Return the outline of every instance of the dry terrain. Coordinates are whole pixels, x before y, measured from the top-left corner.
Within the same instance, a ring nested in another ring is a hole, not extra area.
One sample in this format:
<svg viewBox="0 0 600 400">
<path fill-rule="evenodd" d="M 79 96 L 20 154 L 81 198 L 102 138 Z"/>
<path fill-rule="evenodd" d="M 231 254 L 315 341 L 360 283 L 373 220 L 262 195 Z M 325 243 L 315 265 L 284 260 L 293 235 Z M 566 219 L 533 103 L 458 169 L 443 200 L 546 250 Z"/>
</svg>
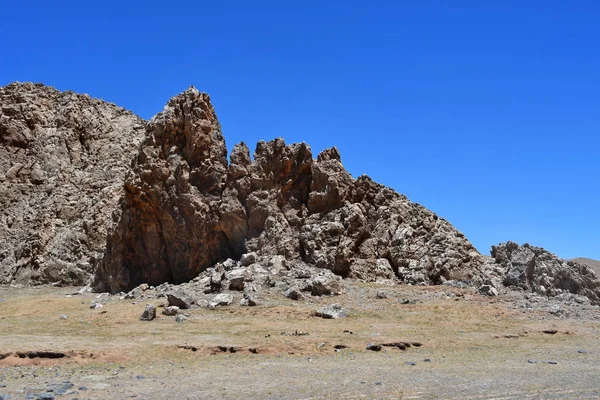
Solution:
<svg viewBox="0 0 600 400">
<path fill-rule="evenodd" d="M 475 290 L 443 287 L 386 286 L 353 282 L 342 296 L 317 298 L 296 302 L 277 295 L 265 296 L 257 307 L 228 306 L 214 310 L 200 309 L 187 310 L 190 319 L 180 323 L 160 313 L 164 299 L 148 300 L 160 308 L 157 319 L 148 323 L 139 319 L 147 301 L 87 293 L 74 295 L 78 288 L 37 287 L 29 288 L 0 287 L 0 398 L 19 399 L 23 398 L 92 399 L 110 398 L 177 399 L 269 399 L 448 398 L 495 399 L 518 398 L 600 398 L 600 308 L 581 305 L 582 312 L 551 313 L 532 306 L 518 307 L 514 304 L 529 304 L 523 294 L 511 292 L 492 298 L 478 295 Z M 314 309 L 335 302 L 342 303 L 350 312 L 349 318 L 330 320 L 314 317 Z M 382 344 L 400 341 L 420 345 L 401 350 L 395 347 L 383 347 L 381 351 L 366 351 L 368 343 Z M 90 303 L 103 302 L 103 307 L 91 310 Z M 388 297 L 381 300 L 375 297 L 383 289 Z M 348 346 L 336 350 L 335 345 Z"/>
</svg>

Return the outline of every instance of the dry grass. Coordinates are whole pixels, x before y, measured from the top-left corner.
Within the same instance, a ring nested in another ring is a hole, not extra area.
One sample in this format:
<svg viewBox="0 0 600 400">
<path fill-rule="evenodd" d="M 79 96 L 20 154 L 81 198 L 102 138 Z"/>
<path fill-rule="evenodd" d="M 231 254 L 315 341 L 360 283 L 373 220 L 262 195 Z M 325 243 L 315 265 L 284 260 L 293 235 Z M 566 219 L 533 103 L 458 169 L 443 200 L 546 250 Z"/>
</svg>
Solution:
<svg viewBox="0 0 600 400">
<path fill-rule="evenodd" d="M 71 357 L 55 360 L 26 360 L 8 357 L 0 361 L 0 365 L 63 365 L 88 371 L 117 363 L 132 371 L 146 371 L 151 364 L 155 374 L 174 377 L 191 385 L 195 384 L 188 372 L 209 368 L 220 375 L 211 374 L 211 379 L 221 379 L 224 387 L 232 383 L 222 377 L 229 368 L 247 370 L 256 364 L 267 370 L 277 367 L 278 380 L 283 382 L 287 375 L 296 377 L 309 394 L 313 377 L 311 370 L 288 371 L 286 366 L 302 364 L 308 357 L 319 361 L 320 368 L 337 370 L 339 361 L 369 366 L 366 376 L 382 368 L 381 374 L 389 374 L 408 360 L 421 361 L 425 358 L 444 361 L 427 365 L 431 373 L 477 380 L 482 372 L 492 364 L 500 370 L 527 374 L 527 359 L 560 359 L 565 366 L 582 359 L 576 349 L 585 348 L 600 355 L 600 322 L 551 318 L 548 314 L 524 313 L 507 308 L 502 298 L 490 299 L 476 295 L 473 291 L 435 287 L 423 288 L 401 286 L 386 288 L 388 299 L 375 299 L 375 293 L 382 287 L 371 284 L 355 284 L 342 296 L 295 303 L 278 294 L 263 300 L 270 305 L 245 308 L 234 306 L 213 310 L 199 309 L 189 310 L 190 318 L 184 323 L 176 323 L 173 318 L 160 315 L 152 323 L 138 320 L 147 301 L 115 300 L 98 309 L 89 309 L 95 295 L 65 297 L 69 290 L 52 288 L 15 290 L 11 288 L 0 293 L 0 332 L 0 353 L 37 350 L 72 352 Z M 334 302 L 340 302 L 350 310 L 350 318 L 326 320 L 314 316 L 315 308 Z M 398 341 L 421 342 L 424 346 L 403 351 L 387 348 L 385 354 L 365 350 L 366 344 Z M 255 394 L 258 399 L 269 392 L 282 394 L 262 382 L 262 386 L 248 389 L 248 395 Z M 237 347 L 238 353 L 222 352 L 217 346 Z M 422 303 L 402 304 L 401 298 L 421 299 Z M 336 354 L 333 346 L 342 344 L 349 347 Z M 542 329 L 557 329 L 556 335 L 543 334 Z M 309 332 L 307 336 L 289 336 L 296 331 Z M 315 391 L 322 397 L 329 385 Z M 398 388 L 391 390 L 390 398 L 399 395 Z M 449 299 L 445 294 L 450 291 L 458 297 Z M 159 307 L 164 300 L 150 300 Z M 250 353 L 250 348 L 257 348 L 258 354 Z M 354 369 L 341 375 L 359 373 Z M 358 385 L 354 379 L 346 385 Z M 376 396 L 385 398 L 383 391 Z"/>
</svg>

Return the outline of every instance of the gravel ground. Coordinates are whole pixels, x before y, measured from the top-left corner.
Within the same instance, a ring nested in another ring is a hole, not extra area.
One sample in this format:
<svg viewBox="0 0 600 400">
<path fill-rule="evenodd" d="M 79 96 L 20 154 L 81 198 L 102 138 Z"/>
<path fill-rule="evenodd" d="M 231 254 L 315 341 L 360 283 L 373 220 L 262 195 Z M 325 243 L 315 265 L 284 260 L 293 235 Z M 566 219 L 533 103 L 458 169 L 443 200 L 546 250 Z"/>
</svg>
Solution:
<svg viewBox="0 0 600 400">
<path fill-rule="evenodd" d="M 355 399 L 364 398 L 417 399 L 600 398 L 600 308 L 569 301 L 558 302 L 518 292 L 504 292 L 496 298 L 481 297 L 474 290 L 439 287 L 384 286 L 371 284 L 349 284 L 345 295 L 294 302 L 276 293 L 264 294 L 260 307 L 227 306 L 216 310 L 189 309 L 189 319 L 183 324 L 163 315 L 151 322 L 138 321 L 147 301 L 162 306 L 160 299 L 123 299 L 109 295 L 100 309 L 90 309 L 90 304 L 98 300 L 94 294 L 72 295 L 78 288 L 0 288 L 0 355 L 0 398 L 81 399 L 130 398 L 153 399 Z M 327 320 L 313 316 L 315 309 L 334 302 L 342 303 L 349 311 L 349 318 Z M 399 340 L 422 343 L 404 351 L 388 346 L 377 352 L 365 350 L 369 343 L 379 344 Z M 27 351 L 47 352 L 64 353 L 62 358 L 28 357 Z M 377 291 L 386 291 L 387 298 L 377 299 Z M 335 344 L 348 346 L 336 351 Z M 563 312 L 555 312 L 557 304 Z"/>
</svg>

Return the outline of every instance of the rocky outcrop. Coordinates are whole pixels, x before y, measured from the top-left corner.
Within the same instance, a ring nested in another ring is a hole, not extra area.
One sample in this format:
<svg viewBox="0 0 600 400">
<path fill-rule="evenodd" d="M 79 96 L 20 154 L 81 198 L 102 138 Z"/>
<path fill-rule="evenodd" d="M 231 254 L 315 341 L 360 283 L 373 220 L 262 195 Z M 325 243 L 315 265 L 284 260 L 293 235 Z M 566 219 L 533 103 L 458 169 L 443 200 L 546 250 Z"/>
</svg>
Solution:
<svg viewBox="0 0 600 400">
<path fill-rule="evenodd" d="M 576 263 L 584 264 L 588 266 L 594 270 L 597 276 L 600 276 L 600 261 L 587 258 L 579 257 L 580 258 L 575 258 L 568 261 L 578 262 Z"/>
<path fill-rule="evenodd" d="M 132 172 L 125 181 L 121 210 L 117 210 L 118 223 L 108 240 L 105 255 L 96 272 L 95 286 L 103 290 L 116 291 L 127 290 L 144 282 L 155 285 L 165 282 L 183 283 L 190 280 L 203 270 L 219 261 L 228 257 L 238 257 L 242 254 L 241 245 L 234 236 L 228 237 L 223 225 L 232 222 L 225 219 L 223 223 L 220 216 L 225 212 L 221 196 L 227 177 L 227 152 L 219 124 L 208 96 L 191 88 L 169 102 L 163 111 L 150 120 L 146 128 L 146 137 L 132 166 Z M 228 215 L 234 216 L 236 211 L 232 210 Z"/>
<path fill-rule="evenodd" d="M 111 222 L 111 215 L 123 191 L 123 182 L 133 156 L 138 153 L 138 146 L 144 135 L 145 121 L 120 107 L 85 95 L 59 91 L 40 84 L 14 83 L 0 88 L 0 213 L 0 282 L 85 284 L 92 272 L 95 258 L 104 252 L 107 229 Z"/>
<path fill-rule="evenodd" d="M 355 179 L 344 169 L 338 149 L 332 148 L 321 152 L 315 160 L 308 145 L 303 143 L 288 145 L 281 139 L 258 143 L 252 160 L 247 146 L 243 143 L 235 145 L 227 165 L 225 144 L 216 115 L 207 95 L 191 88 L 169 101 L 165 109 L 148 123 L 145 140 L 133 165 L 133 172 L 127 179 L 116 226 L 108 239 L 106 252 L 96 271 L 94 286 L 97 290 L 126 291 L 144 282 L 155 285 L 165 282 L 178 283 L 189 281 L 208 268 L 225 259 L 243 260 L 246 265 L 269 265 L 272 270 L 296 268 L 299 264 L 328 269 L 337 275 L 371 281 L 434 284 L 450 280 L 466 280 L 483 281 L 483 259 L 470 242 L 447 221 L 389 188 L 374 182 L 366 176 Z"/>
<path fill-rule="evenodd" d="M 510 242 L 492 247 L 492 257 L 482 257 L 467 239 L 446 220 L 364 175 L 355 180 L 344 168 L 337 147 L 322 151 L 315 159 L 309 146 L 304 143 L 287 145 L 282 138 L 258 143 L 252 157 L 245 143 L 235 145 L 228 160 L 225 139 L 208 95 L 191 88 L 175 97 L 148 123 L 113 104 L 38 84 L 14 83 L 0 89 L 0 282 L 84 284 L 94 271 L 94 290 L 112 292 L 145 290 L 151 285 L 193 283 L 168 292 L 169 301 L 182 308 L 211 302 L 202 296 L 242 292 L 241 305 L 256 305 L 262 289 L 275 290 L 291 299 L 344 293 L 343 277 L 383 283 L 446 284 L 459 287 L 476 286 L 483 295 L 495 296 L 503 285 L 557 298 L 571 296 L 600 304 L 600 281 L 585 262 L 565 261 L 540 248 Z"/>
<path fill-rule="evenodd" d="M 525 244 L 520 246 L 512 241 L 492 247 L 491 254 L 497 264 L 505 268 L 504 286 L 517 287 L 551 297 L 557 296 L 567 292 L 587 297 L 594 304 L 600 304 L 600 280 L 589 266 L 575 261 L 566 261 L 547 251 L 542 248 Z"/>
</svg>

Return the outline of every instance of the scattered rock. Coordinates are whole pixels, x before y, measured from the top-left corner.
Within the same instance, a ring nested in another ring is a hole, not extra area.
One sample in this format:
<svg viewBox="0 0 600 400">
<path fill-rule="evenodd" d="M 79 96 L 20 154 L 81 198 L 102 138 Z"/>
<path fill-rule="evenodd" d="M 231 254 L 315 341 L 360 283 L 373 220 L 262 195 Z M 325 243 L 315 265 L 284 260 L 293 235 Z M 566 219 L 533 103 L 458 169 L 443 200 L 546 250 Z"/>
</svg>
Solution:
<svg viewBox="0 0 600 400">
<path fill-rule="evenodd" d="M 555 329 L 548 329 L 541 331 L 546 334 L 550 334 L 553 335 L 557 333 L 558 331 Z"/>
<path fill-rule="evenodd" d="M 416 362 L 410 361 L 406 361 L 404 364 L 408 366 L 416 366 L 417 364 Z"/>
<path fill-rule="evenodd" d="M 172 316 L 177 315 L 180 309 L 178 306 L 168 306 L 163 308 L 162 314 L 168 316 Z"/>
<path fill-rule="evenodd" d="M 388 297 L 386 292 L 384 291 L 378 291 L 376 295 L 376 298 L 379 299 L 384 299 Z"/>
<path fill-rule="evenodd" d="M 381 351 L 382 347 L 382 345 L 378 344 L 370 343 L 366 346 L 366 350 L 375 351 Z"/>
<path fill-rule="evenodd" d="M 188 315 L 186 314 L 180 314 L 176 316 L 175 320 L 177 323 L 181 323 L 187 321 L 188 319 Z"/>
<path fill-rule="evenodd" d="M 304 332 L 297 330 L 293 331 L 295 332 L 284 332 L 280 333 L 280 335 L 285 336 L 308 336 L 309 334 L 308 332 Z"/>
<path fill-rule="evenodd" d="M 140 316 L 140 320 L 145 321 L 151 321 L 155 319 L 156 317 L 156 308 L 155 306 L 151 304 L 147 304 L 145 309 L 141 317 Z"/>
<path fill-rule="evenodd" d="M 103 307 L 103 304 L 95 302 L 89 307 L 92 309 L 98 309 Z"/>
<path fill-rule="evenodd" d="M 383 343 L 382 346 L 387 347 L 395 347 L 401 350 L 405 350 L 406 348 L 411 347 L 411 344 L 407 342 L 392 342 L 390 343 Z"/>
<path fill-rule="evenodd" d="M 301 290 L 296 286 L 291 286 L 284 292 L 284 296 L 287 298 L 294 300 L 300 300 L 304 299 L 304 296 Z"/>
<path fill-rule="evenodd" d="M 230 305 L 233 301 L 233 297 L 231 294 L 223 293 L 216 296 L 211 300 L 209 302 L 208 307 L 211 308 L 215 308 L 219 306 L 226 306 Z"/>
<path fill-rule="evenodd" d="M 180 309 L 189 309 L 193 305 L 194 301 L 192 297 L 182 291 L 177 291 L 175 292 L 167 293 L 166 295 L 169 306 L 174 306 Z"/>
<path fill-rule="evenodd" d="M 480 294 L 492 297 L 498 296 L 498 292 L 496 288 L 490 285 L 485 285 L 480 286 L 478 290 Z"/>
<path fill-rule="evenodd" d="M 315 315 L 327 319 L 335 319 L 348 317 L 348 311 L 339 304 L 335 303 L 316 311 Z"/>
</svg>

